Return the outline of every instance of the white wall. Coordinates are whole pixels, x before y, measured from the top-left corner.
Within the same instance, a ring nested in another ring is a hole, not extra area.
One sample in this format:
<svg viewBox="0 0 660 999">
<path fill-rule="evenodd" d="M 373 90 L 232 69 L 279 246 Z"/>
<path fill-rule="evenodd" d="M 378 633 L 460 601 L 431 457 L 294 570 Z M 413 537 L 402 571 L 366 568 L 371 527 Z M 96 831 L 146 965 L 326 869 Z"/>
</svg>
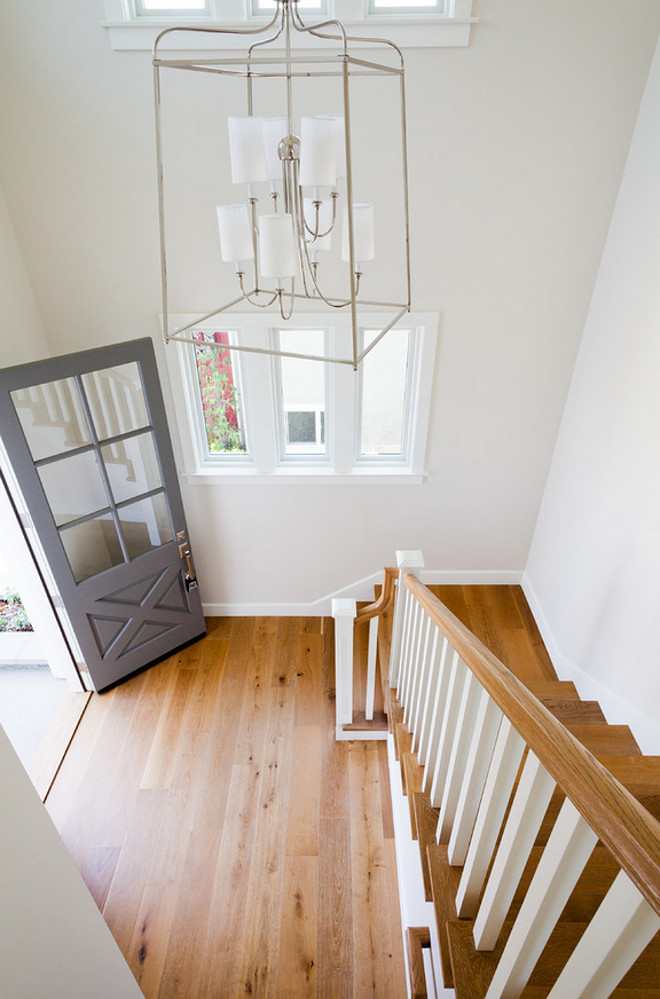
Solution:
<svg viewBox="0 0 660 999">
<path fill-rule="evenodd" d="M 560 675 L 575 676 L 582 691 L 599 696 L 611 721 L 628 720 L 646 752 L 660 752 L 660 731 L 658 727 L 660 623 L 660 173 L 660 48 L 650 73 L 584 333 L 567 404 L 527 566 L 527 587 Z"/>
<path fill-rule="evenodd" d="M 0 994 L 7 999 L 69 999 L 86 996 L 96 999 L 140 999 L 142 994 L 104 921 L 3 730 L 0 727 L 0 785 L 2 789 L 2 821 L 0 825 L 0 962 L 1 967 Z"/>
<path fill-rule="evenodd" d="M 184 495 L 205 603 L 293 605 L 318 599 L 382 568 L 399 548 L 423 548 L 428 566 L 449 571 L 523 571 L 579 339 L 660 20 L 657 0 L 622 5 L 619 0 L 484 0 L 474 6 L 481 19 L 468 48 L 408 52 L 414 307 L 442 313 L 426 482 L 421 486 L 364 487 L 186 487 Z M 159 290 L 150 54 L 112 51 L 100 23 L 101 5 L 82 0 L 14 4 L 4 1 L 1 46 L 0 171 L 32 283 L 55 353 L 148 334 L 158 338 Z M 223 297 L 206 280 L 216 266 L 190 267 L 189 284 L 176 283 L 172 311 L 191 312 Z M 213 215 L 217 192 L 209 188 L 210 224 L 199 237 L 206 261 L 218 261 Z"/>
<path fill-rule="evenodd" d="M 3 367 L 48 356 L 49 350 L 37 305 L 9 212 L 4 193 L 0 186 L 0 314 L 2 351 L 1 362 Z"/>
</svg>

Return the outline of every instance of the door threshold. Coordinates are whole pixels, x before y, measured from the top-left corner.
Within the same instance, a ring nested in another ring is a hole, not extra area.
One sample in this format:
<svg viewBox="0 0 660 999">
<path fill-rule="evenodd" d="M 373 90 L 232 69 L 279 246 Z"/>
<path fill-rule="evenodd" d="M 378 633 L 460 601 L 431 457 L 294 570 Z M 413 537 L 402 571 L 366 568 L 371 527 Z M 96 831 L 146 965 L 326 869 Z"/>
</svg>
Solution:
<svg viewBox="0 0 660 999">
<path fill-rule="evenodd" d="M 29 776 L 44 804 L 51 789 L 91 697 L 91 692 L 72 692 L 67 694 L 53 723 L 29 771 Z"/>
</svg>

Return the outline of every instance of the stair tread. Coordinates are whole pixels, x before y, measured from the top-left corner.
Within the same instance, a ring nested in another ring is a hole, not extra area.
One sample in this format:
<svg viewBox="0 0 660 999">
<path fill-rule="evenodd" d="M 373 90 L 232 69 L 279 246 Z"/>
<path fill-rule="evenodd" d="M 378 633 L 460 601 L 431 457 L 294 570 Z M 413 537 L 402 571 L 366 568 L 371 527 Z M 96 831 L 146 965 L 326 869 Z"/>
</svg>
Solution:
<svg viewBox="0 0 660 999">
<path fill-rule="evenodd" d="M 503 940 L 509 935 L 503 933 L 494 950 L 489 952 L 476 951 L 472 935 L 472 920 L 457 920 L 447 924 L 447 930 L 456 999 L 481 999 L 485 995 L 504 947 Z M 584 922 L 558 922 L 529 979 L 528 987 L 535 986 L 551 988 L 587 926 Z M 660 943 L 657 937 L 648 946 L 633 967 L 621 981 L 620 987 L 625 989 L 654 988 L 660 987 Z"/>
<path fill-rule="evenodd" d="M 559 680 L 546 680 L 541 679 L 531 681 L 526 684 L 531 693 L 540 700 L 547 698 L 558 698 L 564 700 L 580 700 L 580 696 L 573 681 Z"/>
<path fill-rule="evenodd" d="M 344 731 L 388 731 L 388 721 L 384 712 L 378 711 L 374 711 L 372 720 L 366 720 L 364 712 L 356 712 L 352 723 L 347 723 L 342 726 Z"/>
<path fill-rule="evenodd" d="M 574 723 L 585 724 L 607 724 L 607 720 L 601 709 L 600 704 L 596 701 L 588 701 L 549 697 L 542 699 L 542 703 L 557 719 L 566 725 Z"/>
<path fill-rule="evenodd" d="M 641 751 L 628 725 L 621 725 L 581 723 L 567 723 L 566 727 L 581 743 L 595 755 L 600 756 L 608 755 L 612 756 L 619 755 L 624 756 L 641 755 Z"/>
<path fill-rule="evenodd" d="M 618 987 L 610 993 L 608 999 L 660 999 L 660 988 L 630 988 Z M 521 994 L 520 999 L 547 999 L 551 990 L 551 986 L 527 986 Z"/>
</svg>

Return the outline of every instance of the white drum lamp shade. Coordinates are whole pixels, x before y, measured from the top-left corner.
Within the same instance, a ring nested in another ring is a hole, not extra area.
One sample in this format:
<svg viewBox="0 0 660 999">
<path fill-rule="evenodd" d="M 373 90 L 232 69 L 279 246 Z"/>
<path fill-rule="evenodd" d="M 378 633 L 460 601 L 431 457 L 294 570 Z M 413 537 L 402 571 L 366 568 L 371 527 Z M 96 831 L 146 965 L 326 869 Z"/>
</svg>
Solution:
<svg viewBox="0 0 660 999">
<path fill-rule="evenodd" d="M 354 203 L 352 216 L 353 220 L 353 231 L 354 263 L 369 261 L 375 258 L 374 203 Z M 342 261 L 350 261 L 349 244 L 348 217 L 348 206 L 345 206 L 343 223 L 342 246 Z"/>
<path fill-rule="evenodd" d="M 217 206 L 217 214 L 222 260 L 226 262 L 235 262 L 254 259 L 253 240 L 247 205 L 243 203 L 240 204 Z"/>
<path fill-rule="evenodd" d="M 282 163 L 278 151 L 280 142 L 287 134 L 287 125 L 285 118 L 262 118 L 262 136 L 266 166 L 267 179 L 271 181 L 277 181 L 282 179 Z"/>
<path fill-rule="evenodd" d="M 264 147 L 262 118 L 253 116 L 249 117 L 228 117 L 229 146 L 232 178 L 234 184 L 251 184 L 268 180 Z"/>
<path fill-rule="evenodd" d="M 297 269 L 296 258 L 296 246 L 294 236 L 292 216 L 288 214 L 270 214 L 259 216 L 259 266 L 262 277 L 282 279 L 294 277 Z"/>
<path fill-rule="evenodd" d="M 303 117 L 301 121 L 300 138 L 300 166 L 299 181 L 300 185 L 318 187 L 335 185 L 337 179 L 336 150 L 336 124 L 332 117 Z"/>
</svg>

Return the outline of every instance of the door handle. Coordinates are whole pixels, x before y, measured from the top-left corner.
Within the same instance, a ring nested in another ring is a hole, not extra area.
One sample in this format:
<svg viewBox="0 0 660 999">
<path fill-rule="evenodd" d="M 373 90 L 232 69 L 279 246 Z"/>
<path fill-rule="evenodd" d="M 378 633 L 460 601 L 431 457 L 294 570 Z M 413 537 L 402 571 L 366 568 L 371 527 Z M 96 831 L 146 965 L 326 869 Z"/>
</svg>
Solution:
<svg viewBox="0 0 660 999">
<path fill-rule="evenodd" d="M 184 576 L 185 584 L 187 590 L 197 589 L 198 583 L 197 583 L 190 545 L 184 530 L 177 533 L 179 555 L 182 560 L 185 559 L 187 568 Z"/>
</svg>

